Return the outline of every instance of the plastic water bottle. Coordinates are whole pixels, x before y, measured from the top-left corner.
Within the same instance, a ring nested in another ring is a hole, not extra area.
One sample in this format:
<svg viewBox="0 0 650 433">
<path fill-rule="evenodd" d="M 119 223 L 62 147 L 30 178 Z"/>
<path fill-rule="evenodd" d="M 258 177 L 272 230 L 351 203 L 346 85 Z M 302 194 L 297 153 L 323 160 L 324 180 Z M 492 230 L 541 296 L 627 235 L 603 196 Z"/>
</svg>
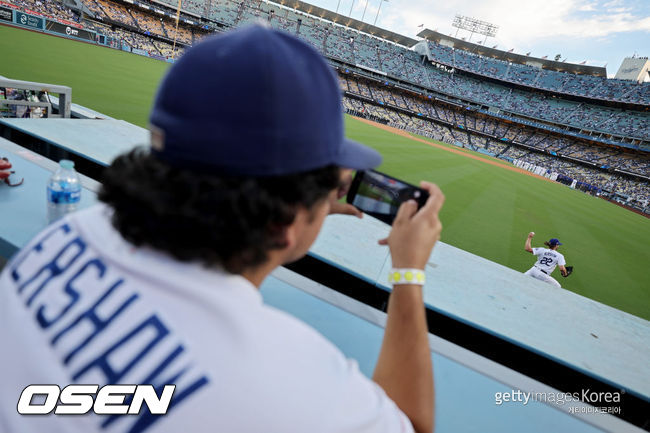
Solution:
<svg viewBox="0 0 650 433">
<path fill-rule="evenodd" d="M 51 223 L 76 210 L 78 206 L 81 196 L 81 184 L 79 176 L 74 169 L 74 162 L 69 160 L 60 160 L 58 170 L 50 177 L 47 187 L 47 211 L 48 223 Z"/>
</svg>

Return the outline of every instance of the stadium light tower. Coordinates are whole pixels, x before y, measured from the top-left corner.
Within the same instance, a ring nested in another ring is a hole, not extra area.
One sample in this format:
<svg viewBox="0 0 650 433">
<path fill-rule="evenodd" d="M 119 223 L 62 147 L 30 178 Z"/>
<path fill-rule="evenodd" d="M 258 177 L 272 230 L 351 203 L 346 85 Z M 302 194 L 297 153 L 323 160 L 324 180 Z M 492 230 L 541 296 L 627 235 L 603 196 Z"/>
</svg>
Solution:
<svg viewBox="0 0 650 433">
<path fill-rule="evenodd" d="M 373 23 L 373 26 L 376 25 L 376 24 L 380 10 L 381 10 L 382 3 L 385 1 L 388 2 L 388 0 L 380 0 L 379 3 L 379 7 L 377 12 L 376 17 Z"/>
<path fill-rule="evenodd" d="M 452 26 L 457 28 L 455 37 L 456 37 L 460 29 L 467 30 L 471 32 L 469 39 L 470 43 L 474 32 L 485 36 L 483 43 L 484 44 L 488 37 L 494 37 L 496 34 L 499 26 L 492 24 L 488 22 L 469 17 L 456 14 L 452 22 Z"/>
<path fill-rule="evenodd" d="M 182 0 L 178 0 L 178 2 L 175 20 L 175 29 L 173 41 L 172 56 L 172 60 L 174 60 L 176 55 L 176 43 L 178 35 L 178 29 L 180 17 L 181 8 L 181 4 Z"/>
<path fill-rule="evenodd" d="M 361 21 L 363 22 L 365 15 L 369 2 L 369 0 L 366 0 L 366 4 L 365 5 L 364 10 Z"/>
</svg>

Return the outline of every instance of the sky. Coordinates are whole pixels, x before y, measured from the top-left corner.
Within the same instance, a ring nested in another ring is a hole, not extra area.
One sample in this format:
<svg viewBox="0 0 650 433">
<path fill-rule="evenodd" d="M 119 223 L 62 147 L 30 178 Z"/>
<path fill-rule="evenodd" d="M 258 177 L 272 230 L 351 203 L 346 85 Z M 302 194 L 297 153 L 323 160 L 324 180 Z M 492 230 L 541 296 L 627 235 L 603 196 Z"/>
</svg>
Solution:
<svg viewBox="0 0 650 433">
<path fill-rule="evenodd" d="M 567 62 L 601 66 L 606 66 L 608 75 L 613 78 L 624 58 L 634 55 L 650 57 L 650 0 L 449 0 L 441 2 L 428 0 L 302 0 L 311 4 L 334 11 L 347 15 L 372 24 L 382 1 L 376 26 L 415 38 L 420 29 L 419 25 L 452 36 L 456 35 L 456 28 L 451 26 L 454 16 L 458 14 L 489 22 L 499 26 L 496 37 L 488 39 L 485 45 L 508 51 L 513 48 L 515 53 L 526 54 L 537 57 L 548 56 L 551 60 L 559 53 Z M 457 37 L 469 38 L 469 32 L 460 30 Z M 472 41 L 483 40 L 474 34 Z"/>
</svg>

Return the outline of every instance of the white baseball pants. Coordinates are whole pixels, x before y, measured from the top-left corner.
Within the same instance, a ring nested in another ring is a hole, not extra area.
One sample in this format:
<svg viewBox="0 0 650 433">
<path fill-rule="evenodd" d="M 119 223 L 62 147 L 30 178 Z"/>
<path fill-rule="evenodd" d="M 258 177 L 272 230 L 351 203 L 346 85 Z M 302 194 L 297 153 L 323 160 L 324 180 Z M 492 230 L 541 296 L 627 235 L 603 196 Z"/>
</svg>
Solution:
<svg viewBox="0 0 650 433">
<path fill-rule="evenodd" d="M 549 275 L 543 272 L 539 269 L 534 266 L 523 275 L 527 275 L 551 284 L 559 288 L 562 288 L 559 282 Z"/>
</svg>

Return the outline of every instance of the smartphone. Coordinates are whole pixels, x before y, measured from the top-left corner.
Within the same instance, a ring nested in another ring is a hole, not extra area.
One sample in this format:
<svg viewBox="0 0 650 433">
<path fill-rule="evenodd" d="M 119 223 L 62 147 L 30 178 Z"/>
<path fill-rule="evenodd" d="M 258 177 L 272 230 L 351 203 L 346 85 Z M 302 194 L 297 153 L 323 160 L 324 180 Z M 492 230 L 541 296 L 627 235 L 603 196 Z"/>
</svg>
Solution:
<svg viewBox="0 0 650 433">
<path fill-rule="evenodd" d="M 347 202 L 362 210 L 363 212 L 389 224 L 393 222 L 400 205 L 405 201 L 412 199 L 418 203 L 418 210 L 425 204 L 429 196 L 427 191 L 382 173 L 372 170 L 357 171 L 347 195 Z"/>
</svg>

